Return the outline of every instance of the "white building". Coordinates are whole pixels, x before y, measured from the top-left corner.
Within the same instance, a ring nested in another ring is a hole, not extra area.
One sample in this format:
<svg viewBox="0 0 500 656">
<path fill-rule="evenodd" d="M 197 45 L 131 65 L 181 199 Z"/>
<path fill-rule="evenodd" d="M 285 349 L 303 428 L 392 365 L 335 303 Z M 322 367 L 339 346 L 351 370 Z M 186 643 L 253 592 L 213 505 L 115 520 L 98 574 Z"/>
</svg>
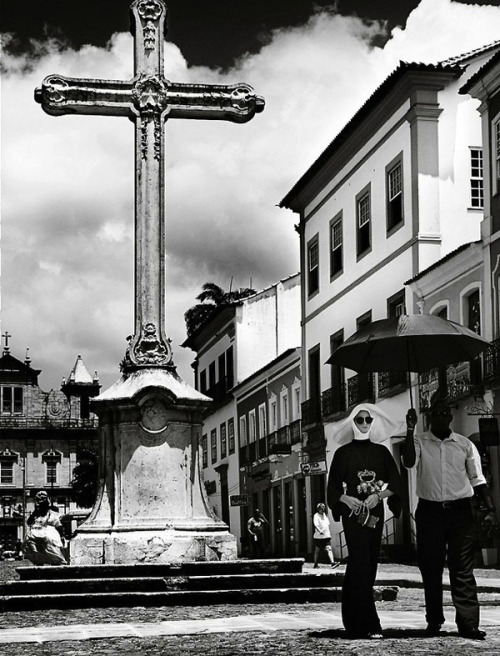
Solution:
<svg viewBox="0 0 500 656">
<path fill-rule="evenodd" d="M 411 296 L 404 283 L 462 245 L 479 239 L 482 218 L 481 123 L 477 111 L 478 101 L 459 93 L 460 89 L 500 48 L 498 43 L 436 65 L 402 63 L 373 94 L 283 199 L 280 205 L 300 214 L 302 293 L 303 402 L 302 417 L 310 459 L 317 460 L 324 456 L 330 463 L 335 447 L 332 437 L 334 423 L 345 416 L 347 409 L 362 401 L 376 401 L 391 415 L 403 418 L 410 402 L 404 376 L 389 374 L 363 376 L 325 364 L 332 351 L 360 327 L 372 321 L 414 310 Z M 406 516 L 406 525 L 395 529 L 407 536 L 411 528 Z M 396 441 L 392 450 L 398 457 Z M 336 545 L 339 556 L 341 544 L 339 540 Z"/>
<path fill-rule="evenodd" d="M 194 365 L 196 389 L 215 400 L 205 416 L 202 434 L 202 472 L 209 500 L 218 516 L 229 525 L 230 530 L 239 540 L 242 536 L 240 507 L 230 505 L 230 495 L 240 495 L 239 440 L 246 442 L 246 436 L 240 436 L 235 400 L 231 390 L 240 383 L 287 351 L 300 345 L 300 274 L 295 274 L 245 299 L 222 307 L 215 315 L 184 342 L 182 346 L 191 348 L 196 354 Z"/>
</svg>

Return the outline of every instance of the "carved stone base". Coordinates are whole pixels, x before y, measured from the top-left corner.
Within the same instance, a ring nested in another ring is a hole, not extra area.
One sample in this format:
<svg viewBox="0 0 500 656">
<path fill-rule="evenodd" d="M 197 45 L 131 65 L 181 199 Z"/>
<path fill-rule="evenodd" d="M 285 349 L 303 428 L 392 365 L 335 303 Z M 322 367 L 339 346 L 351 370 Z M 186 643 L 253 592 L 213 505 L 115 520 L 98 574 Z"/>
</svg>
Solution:
<svg viewBox="0 0 500 656">
<path fill-rule="evenodd" d="M 143 564 L 150 563 L 157 564 L 180 563 L 188 561 L 206 561 L 237 560 L 236 538 L 227 531 L 208 532 L 166 530 L 162 531 L 126 531 L 106 533 L 79 533 L 70 543 L 70 565 L 98 565 L 107 563 L 118 564 Z"/>
<path fill-rule="evenodd" d="M 93 406 L 99 418 L 100 460 L 99 488 L 97 501 L 87 520 L 79 526 L 70 548 L 71 565 L 114 563 L 118 564 L 155 563 L 172 563 L 197 560 L 236 560 L 236 538 L 229 533 L 227 525 L 216 516 L 209 504 L 200 475 L 200 445 L 203 409 L 210 403 L 209 399 L 190 387 L 170 371 L 159 369 L 144 369 L 124 376 L 105 392 L 93 400 Z"/>
</svg>

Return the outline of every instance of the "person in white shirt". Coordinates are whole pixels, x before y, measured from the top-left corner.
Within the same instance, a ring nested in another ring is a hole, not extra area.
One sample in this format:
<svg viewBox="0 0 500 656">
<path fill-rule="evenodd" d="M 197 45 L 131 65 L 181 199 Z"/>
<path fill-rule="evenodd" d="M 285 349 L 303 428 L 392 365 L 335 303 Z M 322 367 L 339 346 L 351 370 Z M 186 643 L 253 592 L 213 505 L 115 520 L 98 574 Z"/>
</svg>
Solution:
<svg viewBox="0 0 500 656">
<path fill-rule="evenodd" d="M 486 521 L 496 524 L 495 510 L 482 471 L 479 453 L 473 443 L 467 438 L 453 431 L 449 426 L 453 418 L 448 400 L 437 393 L 431 401 L 430 416 L 430 430 L 414 437 L 414 431 L 417 420 L 416 412 L 412 409 L 407 414 L 407 435 L 403 449 L 402 462 L 407 469 L 416 468 L 416 492 L 419 500 L 415 515 L 417 538 L 417 556 L 424 586 L 427 628 L 427 635 L 437 636 L 445 620 L 443 612 L 443 573 L 446 560 L 449 572 L 452 598 L 456 613 L 455 619 L 460 636 L 481 641 L 487 634 L 479 629 L 479 605 L 474 574 L 475 546 L 475 528 L 471 500 L 475 494 L 486 511 Z"/>
<path fill-rule="evenodd" d="M 331 546 L 331 540 L 330 523 L 326 513 L 326 507 L 324 503 L 319 503 L 317 506 L 317 512 L 313 515 L 314 533 L 313 538 L 315 546 L 314 557 L 314 568 L 318 568 L 319 559 L 320 553 L 324 550 L 326 551 L 332 568 L 338 567 L 339 563 L 335 562 L 333 552 Z"/>
</svg>

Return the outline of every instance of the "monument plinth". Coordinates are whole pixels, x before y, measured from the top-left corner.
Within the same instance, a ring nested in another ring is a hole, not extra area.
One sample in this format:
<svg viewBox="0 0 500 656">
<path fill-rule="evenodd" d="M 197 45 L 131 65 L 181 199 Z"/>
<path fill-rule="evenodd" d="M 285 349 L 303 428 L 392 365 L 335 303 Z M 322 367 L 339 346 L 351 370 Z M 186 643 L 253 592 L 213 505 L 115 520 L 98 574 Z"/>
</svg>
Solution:
<svg viewBox="0 0 500 656">
<path fill-rule="evenodd" d="M 134 0 L 130 7 L 135 45 L 135 76 L 129 81 L 78 79 L 51 74 L 35 92 L 35 98 L 47 113 L 57 116 L 71 113 L 126 116 L 135 123 L 135 330 L 121 364 L 122 376 L 110 389 L 93 399 L 92 406 L 99 418 L 100 456 L 100 484 L 97 502 L 88 520 L 80 526 L 71 544 L 71 564 L 171 562 L 236 558 L 236 541 L 225 524 L 210 511 L 200 476 L 199 451 L 203 410 L 211 400 L 182 381 L 176 373 L 170 343 L 165 334 L 165 209 L 164 205 L 165 147 L 165 123 L 169 118 L 216 119 L 244 123 L 264 109 L 264 101 L 248 84 L 214 85 L 171 83 L 163 75 L 163 52 L 167 9 L 163 0 Z"/>
</svg>

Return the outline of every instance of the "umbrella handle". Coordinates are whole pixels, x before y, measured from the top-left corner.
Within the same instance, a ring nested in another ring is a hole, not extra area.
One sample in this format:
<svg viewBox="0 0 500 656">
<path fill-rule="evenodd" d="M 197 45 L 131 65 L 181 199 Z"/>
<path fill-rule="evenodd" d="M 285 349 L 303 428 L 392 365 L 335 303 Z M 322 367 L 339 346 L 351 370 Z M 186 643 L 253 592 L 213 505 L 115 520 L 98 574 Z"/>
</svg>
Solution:
<svg viewBox="0 0 500 656">
<path fill-rule="evenodd" d="M 411 377 L 411 373 L 412 372 L 408 371 L 408 382 L 409 388 L 410 402 L 410 406 L 412 410 L 413 408 L 413 403 L 412 388 Z"/>
<path fill-rule="evenodd" d="M 409 342 L 407 339 L 407 361 L 408 379 L 409 389 L 410 401 L 410 405 L 411 409 L 413 409 L 413 405 L 412 386 L 411 381 L 410 360 L 410 349 Z"/>
</svg>

